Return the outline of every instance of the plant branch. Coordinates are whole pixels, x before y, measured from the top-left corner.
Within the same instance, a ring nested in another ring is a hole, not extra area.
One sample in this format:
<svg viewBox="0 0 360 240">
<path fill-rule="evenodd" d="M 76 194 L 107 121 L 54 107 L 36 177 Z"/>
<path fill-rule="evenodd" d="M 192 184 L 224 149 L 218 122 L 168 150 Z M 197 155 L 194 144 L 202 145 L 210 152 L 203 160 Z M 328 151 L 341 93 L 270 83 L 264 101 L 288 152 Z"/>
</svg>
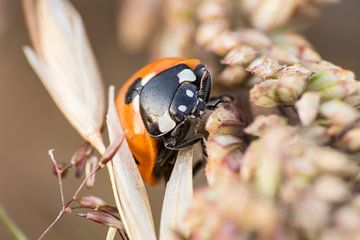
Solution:
<svg viewBox="0 0 360 240">
<path fill-rule="evenodd" d="M 3 223 L 14 236 L 17 240 L 28 240 L 28 239 L 24 234 L 16 225 L 10 218 L 6 213 L 4 209 L 0 206 L 0 221 L 3 222 Z"/>
<path fill-rule="evenodd" d="M 65 203 L 63 189 L 63 185 L 61 177 L 63 171 L 58 168 L 56 160 L 53 154 L 54 150 L 53 149 L 49 150 L 49 154 L 55 168 L 58 180 L 60 191 L 62 206 L 60 211 L 57 216 L 52 222 L 42 233 L 38 239 L 39 240 L 43 239 L 44 237 L 53 227 L 61 218 L 66 212 L 71 212 L 70 205 L 77 200 L 78 196 L 80 192 L 83 188 L 88 180 L 99 170 L 103 168 L 112 158 L 119 148 L 124 139 L 124 135 L 121 135 L 117 141 L 109 146 L 104 153 L 102 158 L 99 162 L 95 169 L 88 174 L 83 180 L 69 201 Z"/>
</svg>

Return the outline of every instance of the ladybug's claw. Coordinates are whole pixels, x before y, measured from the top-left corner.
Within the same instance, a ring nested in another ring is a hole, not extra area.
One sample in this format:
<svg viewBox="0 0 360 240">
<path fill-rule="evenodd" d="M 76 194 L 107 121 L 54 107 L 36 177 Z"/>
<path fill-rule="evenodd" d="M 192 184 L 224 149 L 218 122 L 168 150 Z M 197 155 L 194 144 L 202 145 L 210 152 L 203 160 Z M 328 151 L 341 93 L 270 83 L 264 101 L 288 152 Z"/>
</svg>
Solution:
<svg viewBox="0 0 360 240">
<path fill-rule="evenodd" d="M 211 110 L 213 110 L 217 108 L 219 104 L 224 103 L 231 102 L 235 99 L 232 96 L 228 95 L 220 95 L 222 96 L 218 96 L 212 97 L 210 98 L 206 105 L 206 109 Z"/>
</svg>

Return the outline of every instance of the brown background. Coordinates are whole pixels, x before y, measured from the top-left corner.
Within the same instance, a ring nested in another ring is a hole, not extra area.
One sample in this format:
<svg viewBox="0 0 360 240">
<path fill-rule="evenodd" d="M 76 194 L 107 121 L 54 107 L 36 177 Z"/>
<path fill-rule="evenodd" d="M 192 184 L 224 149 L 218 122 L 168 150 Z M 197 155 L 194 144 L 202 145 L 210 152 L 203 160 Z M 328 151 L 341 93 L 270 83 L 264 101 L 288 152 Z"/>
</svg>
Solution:
<svg viewBox="0 0 360 240">
<path fill-rule="evenodd" d="M 36 239 L 39 234 L 56 214 L 59 208 L 59 199 L 58 188 L 56 180 L 50 171 L 51 165 L 47 154 L 48 148 L 55 148 L 57 159 L 66 161 L 82 141 L 78 135 L 70 126 L 58 110 L 26 61 L 21 48 L 29 42 L 22 15 L 20 1 L 8 0 L 0 0 L 0 203 L 23 230 L 30 239 Z M 91 42 L 100 66 L 106 85 L 114 84 L 118 87 L 129 75 L 146 62 L 146 54 L 132 55 L 118 45 L 115 38 L 116 0 L 74 0 L 73 2 L 82 15 L 86 25 Z M 324 8 L 320 17 L 316 19 L 305 34 L 324 58 L 346 68 L 360 72 L 360 0 L 346 0 L 339 4 Z M 47 239 L 104 239 L 106 228 L 73 216 L 66 216 L 47 237 Z M 98 175 L 96 187 L 86 194 L 92 193 L 102 197 L 112 203 L 112 197 L 106 170 Z M 160 211 L 162 190 L 160 186 L 150 189 L 150 198 L 154 211 L 154 217 L 158 220 Z M 78 183 L 71 176 L 65 179 L 65 188 L 67 195 L 71 194 Z M 0 223 L 0 240 L 13 238 Z"/>
</svg>

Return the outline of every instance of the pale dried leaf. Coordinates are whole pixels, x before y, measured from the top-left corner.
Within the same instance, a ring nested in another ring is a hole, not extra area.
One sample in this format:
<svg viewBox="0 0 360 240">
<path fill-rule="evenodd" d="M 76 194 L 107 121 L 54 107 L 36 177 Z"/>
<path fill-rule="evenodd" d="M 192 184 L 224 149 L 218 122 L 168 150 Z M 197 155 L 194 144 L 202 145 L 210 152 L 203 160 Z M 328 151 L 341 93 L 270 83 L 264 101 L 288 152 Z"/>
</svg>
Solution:
<svg viewBox="0 0 360 240">
<path fill-rule="evenodd" d="M 106 238 L 106 240 L 114 240 L 116 236 L 117 230 L 116 228 L 110 227 L 109 227 Z"/>
<path fill-rule="evenodd" d="M 320 96 L 318 93 L 312 92 L 307 92 L 302 95 L 301 99 L 297 101 L 295 105 L 300 119 L 302 124 L 306 126 L 310 125 L 316 118 L 317 115 L 319 110 L 320 100 Z"/>
<path fill-rule="evenodd" d="M 171 176 L 166 186 L 166 188 L 162 211 L 160 229 L 160 240 L 173 240 L 178 239 L 175 232 L 180 232 L 184 237 L 189 237 L 189 230 L 187 225 L 185 224 L 184 219 L 186 213 L 189 208 L 193 195 L 192 169 L 193 153 L 193 148 L 192 146 L 179 151 Z"/>
<path fill-rule="evenodd" d="M 41 52 L 35 52 L 28 47 L 24 49 L 26 56 L 55 102 L 70 122 L 86 140 L 92 143 L 101 152 L 104 150 L 100 136 L 100 129 L 102 125 L 104 116 L 105 104 L 102 82 L 96 62 L 88 41 L 82 21 L 78 13 L 68 1 L 64 0 L 38 0 L 36 7 L 36 16 L 31 16 L 37 19 L 39 46 Z"/>
<path fill-rule="evenodd" d="M 147 195 L 144 184 L 133 157 L 125 140 L 118 151 L 118 152 L 114 157 L 112 164 L 116 189 L 117 189 L 121 208 L 119 211 L 127 233 L 131 240 L 141 240 L 145 239 L 154 240 L 156 239 L 153 220 Z M 114 100 L 114 88 L 112 85 L 109 90 L 109 107 L 107 117 L 107 124 L 110 141 L 112 142 L 119 138 L 123 131 L 115 109 Z"/>
</svg>

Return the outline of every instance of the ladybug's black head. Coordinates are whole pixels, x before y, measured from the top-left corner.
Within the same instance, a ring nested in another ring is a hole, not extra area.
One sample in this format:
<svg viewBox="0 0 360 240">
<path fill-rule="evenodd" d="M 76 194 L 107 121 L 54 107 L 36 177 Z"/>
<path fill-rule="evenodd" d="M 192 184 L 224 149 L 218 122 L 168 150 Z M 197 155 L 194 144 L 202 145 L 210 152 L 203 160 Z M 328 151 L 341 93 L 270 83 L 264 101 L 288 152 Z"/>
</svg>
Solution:
<svg viewBox="0 0 360 240">
<path fill-rule="evenodd" d="M 176 122 L 180 122 L 188 118 L 195 118 L 200 117 L 203 115 L 205 108 L 205 100 L 199 96 L 199 92 L 196 85 L 187 82 L 183 82 L 179 87 L 173 99 L 169 109 L 171 115 Z"/>
<path fill-rule="evenodd" d="M 190 119 L 196 119 L 203 115 L 210 91 L 211 85 L 211 80 L 210 75 L 204 66 L 200 64 L 194 71 L 185 64 L 179 64 L 160 73 L 154 76 L 143 85 L 141 80 L 140 88 L 133 87 L 140 96 L 140 109 L 142 118 L 145 126 L 149 134 L 154 137 L 159 137 L 170 132 L 179 124 Z"/>
</svg>

